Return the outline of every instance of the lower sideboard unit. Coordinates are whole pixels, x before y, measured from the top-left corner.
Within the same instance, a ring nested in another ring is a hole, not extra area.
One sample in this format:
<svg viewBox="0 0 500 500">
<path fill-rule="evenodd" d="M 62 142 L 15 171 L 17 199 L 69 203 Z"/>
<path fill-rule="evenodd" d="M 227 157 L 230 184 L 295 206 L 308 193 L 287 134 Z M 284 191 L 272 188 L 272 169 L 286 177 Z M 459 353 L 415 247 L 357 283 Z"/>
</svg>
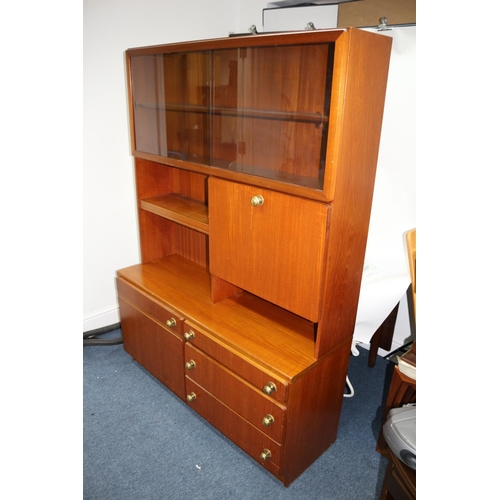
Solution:
<svg viewBox="0 0 500 500">
<path fill-rule="evenodd" d="M 215 303 L 211 301 L 210 276 L 206 269 L 177 255 L 144 264 L 140 264 L 118 271 L 117 283 L 124 348 L 132 357 L 193 409 L 287 486 L 318 458 L 336 440 L 351 344 L 348 340 L 320 359 L 314 358 L 314 324 L 246 292 Z"/>
</svg>

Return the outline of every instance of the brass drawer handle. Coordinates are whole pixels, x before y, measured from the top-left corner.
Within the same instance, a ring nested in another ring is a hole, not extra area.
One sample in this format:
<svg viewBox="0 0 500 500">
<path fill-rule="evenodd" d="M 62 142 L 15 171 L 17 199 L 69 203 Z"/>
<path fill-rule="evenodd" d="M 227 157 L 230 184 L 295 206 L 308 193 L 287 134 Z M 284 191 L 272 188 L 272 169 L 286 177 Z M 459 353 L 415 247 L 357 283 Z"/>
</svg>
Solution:
<svg viewBox="0 0 500 500">
<path fill-rule="evenodd" d="M 270 414 L 266 415 L 262 420 L 262 424 L 266 426 L 269 426 L 275 422 L 274 417 Z"/>
<path fill-rule="evenodd" d="M 166 321 L 166 326 L 170 328 L 171 328 L 175 327 L 177 323 L 176 322 L 175 318 L 172 318 Z"/>
<path fill-rule="evenodd" d="M 197 397 L 195 393 L 193 392 L 192 392 L 186 396 L 187 401 L 189 402 L 193 402 Z"/>
<path fill-rule="evenodd" d="M 262 453 L 260 455 L 261 460 L 265 461 L 272 457 L 271 451 L 268 449 L 264 449 Z"/>
<path fill-rule="evenodd" d="M 191 330 L 188 331 L 190 332 L 185 332 L 184 334 L 184 338 L 186 341 L 187 342 L 194 339 L 195 337 L 195 333 Z"/>
<path fill-rule="evenodd" d="M 264 200 L 263 196 L 259 195 L 258 195 L 251 197 L 250 203 L 254 206 L 262 206 L 264 202 Z"/>
<path fill-rule="evenodd" d="M 185 363 L 185 367 L 187 370 L 191 370 L 195 368 L 196 366 L 196 364 L 194 360 L 191 360 Z"/>
<path fill-rule="evenodd" d="M 271 393 L 276 391 L 277 389 L 276 385 L 272 382 L 269 382 L 267 385 L 262 388 L 262 390 L 265 394 L 270 395 Z"/>
</svg>

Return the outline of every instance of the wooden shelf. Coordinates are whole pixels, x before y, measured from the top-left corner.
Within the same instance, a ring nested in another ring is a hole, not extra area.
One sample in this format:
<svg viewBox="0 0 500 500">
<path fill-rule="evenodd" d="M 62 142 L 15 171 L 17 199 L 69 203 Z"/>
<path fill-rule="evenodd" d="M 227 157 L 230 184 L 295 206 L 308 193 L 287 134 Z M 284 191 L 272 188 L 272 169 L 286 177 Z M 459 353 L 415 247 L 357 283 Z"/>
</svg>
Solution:
<svg viewBox="0 0 500 500">
<path fill-rule="evenodd" d="M 162 196 L 140 200 L 140 207 L 145 210 L 200 232 L 208 235 L 209 231 L 207 206 L 202 202 L 177 193 L 172 193 Z"/>
<path fill-rule="evenodd" d="M 135 105 L 138 108 L 158 110 L 166 111 L 183 112 L 206 113 L 210 112 L 208 106 L 193 104 L 185 104 L 169 103 L 165 104 L 155 103 L 142 103 L 136 102 Z"/>
<path fill-rule="evenodd" d="M 216 115 L 230 116 L 247 118 L 266 119 L 300 122 L 314 123 L 318 125 L 328 121 L 328 117 L 319 113 L 286 111 L 276 110 L 251 109 L 243 108 L 236 108 L 218 107 L 216 106 L 212 108 L 212 113 Z"/>
<path fill-rule="evenodd" d="M 170 103 L 164 104 L 136 103 L 136 107 L 141 108 L 175 112 L 202 113 L 210 113 L 214 115 L 231 116 L 241 118 L 267 119 L 297 122 L 313 123 L 317 125 L 328 122 L 328 117 L 318 112 L 300 112 L 276 110 L 225 107 L 215 106 L 209 108 L 203 105 Z"/>
</svg>

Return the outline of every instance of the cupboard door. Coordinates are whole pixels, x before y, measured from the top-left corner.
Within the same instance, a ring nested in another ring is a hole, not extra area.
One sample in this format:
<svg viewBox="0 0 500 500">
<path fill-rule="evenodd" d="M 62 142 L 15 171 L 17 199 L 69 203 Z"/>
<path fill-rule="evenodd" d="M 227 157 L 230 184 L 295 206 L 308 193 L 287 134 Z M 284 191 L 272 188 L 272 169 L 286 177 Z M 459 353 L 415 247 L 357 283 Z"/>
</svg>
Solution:
<svg viewBox="0 0 500 500">
<path fill-rule="evenodd" d="M 134 142 L 136 151 L 182 160 L 188 160 L 207 165 L 209 158 L 208 112 L 209 92 L 210 54 L 207 50 L 167 54 L 157 54 L 137 55 L 130 58 Z"/>
<path fill-rule="evenodd" d="M 116 281 L 118 293 L 120 299 L 134 305 L 135 308 L 140 310 L 151 317 L 159 323 L 168 327 L 168 331 L 175 333 L 182 340 L 184 325 L 184 320 L 180 315 L 168 309 L 149 297 L 123 278 L 118 277 Z"/>
<path fill-rule="evenodd" d="M 260 47 L 245 47 L 212 51 L 212 124 L 211 131 L 212 165 L 234 171 L 250 174 L 322 190 L 323 183 L 331 88 L 334 44 L 320 43 L 319 44 L 279 45 Z"/>
<path fill-rule="evenodd" d="M 209 178 L 210 272 L 218 277 L 314 322 L 319 320 L 320 301 L 326 250 L 326 232 L 329 215 L 329 206 L 321 203 L 300 198 L 277 192 L 215 178 Z"/>
<path fill-rule="evenodd" d="M 175 335 L 151 319 L 119 296 L 120 316 L 124 350 L 155 377 L 180 398 L 184 399 L 185 395 L 184 380 L 184 364 L 183 341 Z"/>
</svg>

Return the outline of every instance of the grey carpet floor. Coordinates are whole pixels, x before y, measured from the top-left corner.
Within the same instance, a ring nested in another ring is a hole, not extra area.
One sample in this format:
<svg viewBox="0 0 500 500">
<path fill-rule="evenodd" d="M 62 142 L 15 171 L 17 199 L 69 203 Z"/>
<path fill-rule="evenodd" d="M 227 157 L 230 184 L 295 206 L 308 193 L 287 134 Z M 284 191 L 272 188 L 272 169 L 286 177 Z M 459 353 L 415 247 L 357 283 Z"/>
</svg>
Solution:
<svg viewBox="0 0 500 500">
<path fill-rule="evenodd" d="M 361 348 L 359 357 L 350 356 L 349 377 L 355 389 L 354 397 L 344 399 L 337 441 L 307 470 L 287 488 L 170 392 L 126 353 L 121 344 L 112 346 L 87 346 L 83 348 L 83 500 L 203 500 L 208 499 L 233 500 L 302 499 L 371 500 L 379 497 L 387 461 L 374 450 L 380 429 L 382 412 L 392 367 L 389 362 L 379 357 L 374 368 L 367 367 L 367 351 Z M 102 336 L 108 338 L 121 335 L 120 329 Z"/>
</svg>

